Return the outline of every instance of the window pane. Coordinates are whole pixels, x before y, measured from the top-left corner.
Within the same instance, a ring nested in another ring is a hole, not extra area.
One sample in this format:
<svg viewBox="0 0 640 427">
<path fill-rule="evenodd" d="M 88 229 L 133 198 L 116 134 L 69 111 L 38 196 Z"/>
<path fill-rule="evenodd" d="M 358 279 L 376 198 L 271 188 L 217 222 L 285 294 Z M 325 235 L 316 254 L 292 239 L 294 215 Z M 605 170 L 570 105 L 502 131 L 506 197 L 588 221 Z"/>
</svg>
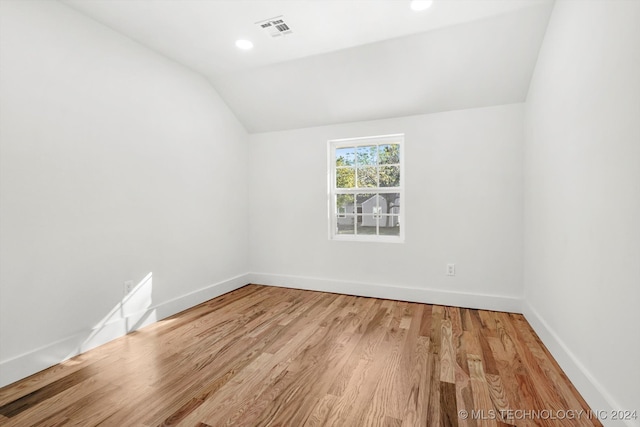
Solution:
<svg viewBox="0 0 640 427">
<path fill-rule="evenodd" d="M 380 187 L 400 187 L 400 166 L 380 166 Z"/>
<path fill-rule="evenodd" d="M 362 215 L 358 217 L 357 230 L 357 235 L 377 235 L 377 224 L 378 220 L 371 215 Z"/>
<path fill-rule="evenodd" d="M 336 197 L 336 211 L 339 216 L 344 216 L 347 214 L 354 214 L 355 212 L 354 207 L 355 209 L 354 202 L 354 195 L 350 194 L 337 194 Z"/>
<path fill-rule="evenodd" d="M 391 215 L 386 218 L 386 226 L 380 226 L 379 231 L 379 235 L 383 235 L 400 236 L 400 227 L 399 216 L 395 215 Z"/>
<path fill-rule="evenodd" d="M 367 215 L 371 215 L 376 217 L 380 217 L 388 213 L 388 204 L 384 196 L 388 196 L 384 194 L 366 193 L 368 194 L 357 194 L 357 200 L 358 212 Z"/>
<path fill-rule="evenodd" d="M 336 223 L 337 227 L 336 234 L 345 235 L 354 235 L 355 219 L 355 215 L 347 215 L 343 217 L 338 216 L 336 219 Z"/>
<path fill-rule="evenodd" d="M 377 163 L 377 146 L 373 145 L 371 146 L 361 146 L 357 147 L 357 165 L 359 166 L 370 165 L 375 166 Z"/>
<path fill-rule="evenodd" d="M 355 188 L 355 169 L 348 167 L 341 168 L 336 168 L 336 188 Z"/>
<path fill-rule="evenodd" d="M 354 166 L 355 162 L 355 147 L 348 147 L 346 148 L 336 148 L 336 166 Z"/>
<path fill-rule="evenodd" d="M 399 144 L 387 144 L 379 146 L 379 164 L 396 164 L 400 163 L 400 148 Z"/>
<path fill-rule="evenodd" d="M 377 200 L 378 195 L 374 193 L 364 193 L 356 195 L 356 199 L 357 213 L 362 213 L 373 214 L 373 209 L 371 208 L 378 206 L 378 198 Z M 365 208 L 366 212 L 362 210 Z"/>
<path fill-rule="evenodd" d="M 359 167 L 357 170 L 357 183 L 359 188 L 369 188 L 378 186 L 377 181 L 377 169 L 375 166 L 371 167 L 370 165 L 366 167 Z"/>
<path fill-rule="evenodd" d="M 387 208 L 388 206 L 387 213 L 390 214 L 400 214 L 400 193 L 387 193 L 383 195 L 387 203 Z"/>
</svg>

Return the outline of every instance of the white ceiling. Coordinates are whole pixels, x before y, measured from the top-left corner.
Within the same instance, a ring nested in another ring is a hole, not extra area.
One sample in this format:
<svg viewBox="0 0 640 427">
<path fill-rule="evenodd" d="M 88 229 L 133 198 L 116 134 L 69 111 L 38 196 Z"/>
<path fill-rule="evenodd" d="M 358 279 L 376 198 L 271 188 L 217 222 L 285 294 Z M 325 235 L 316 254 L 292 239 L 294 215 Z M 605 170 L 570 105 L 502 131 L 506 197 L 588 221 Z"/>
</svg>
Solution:
<svg viewBox="0 0 640 427">
<path fill-rule="evenodd" d="M 67 5 L 206 76 L 249 132 L 260 132 L 502 104 L 524 101 L 554 0 L 435 0 L 431 8 L 422 12 L 411 11 L 407 0 L 63 0 Z M 293 33 L 273 39 L 254 23 L 283 14 Z M 234 44 L 238 38 L 250 39 L 256 45 L 252 51 L 239 51 Z"/>
</svg>

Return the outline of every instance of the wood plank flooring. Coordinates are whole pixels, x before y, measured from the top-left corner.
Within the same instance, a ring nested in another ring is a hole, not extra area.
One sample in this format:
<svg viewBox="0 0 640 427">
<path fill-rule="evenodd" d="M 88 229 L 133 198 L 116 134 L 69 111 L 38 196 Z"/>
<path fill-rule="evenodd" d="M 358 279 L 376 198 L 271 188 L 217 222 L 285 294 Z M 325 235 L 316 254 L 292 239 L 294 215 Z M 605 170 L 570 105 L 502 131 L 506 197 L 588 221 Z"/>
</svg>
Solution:
<svg viewBox="0 0 640 427">
<path fill-rule="evenodd" d="M 226 426 L 459 426 L 463 427 L 546 426 L 600 426 L 586 404 L 521 315 L 253 285 L 249 285 L 130 334 L 0 390 L 0 424 L 7 426 Z"/>
</svg>

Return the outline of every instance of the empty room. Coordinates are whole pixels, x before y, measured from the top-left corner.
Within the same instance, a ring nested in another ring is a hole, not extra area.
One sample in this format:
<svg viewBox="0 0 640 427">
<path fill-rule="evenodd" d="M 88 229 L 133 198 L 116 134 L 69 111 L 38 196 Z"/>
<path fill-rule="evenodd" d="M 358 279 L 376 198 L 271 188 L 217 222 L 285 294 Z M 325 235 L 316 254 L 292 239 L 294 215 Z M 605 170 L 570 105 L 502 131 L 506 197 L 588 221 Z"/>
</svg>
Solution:
<svg viewBox="0 0 640 427">
<path fill-rule="evenodd" d="M 640 0 L 0 0 L 0 425 L 7 426 L 509 426 L 640 426 Z"/>
</svg>

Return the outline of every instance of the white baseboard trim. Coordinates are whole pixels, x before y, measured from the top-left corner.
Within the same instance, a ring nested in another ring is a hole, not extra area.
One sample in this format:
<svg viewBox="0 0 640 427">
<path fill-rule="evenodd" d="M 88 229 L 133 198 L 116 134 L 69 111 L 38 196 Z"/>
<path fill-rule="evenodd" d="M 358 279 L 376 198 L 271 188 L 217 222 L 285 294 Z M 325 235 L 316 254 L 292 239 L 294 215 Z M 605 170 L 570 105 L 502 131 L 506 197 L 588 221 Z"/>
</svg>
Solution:
<svg viewBox="0 0 640 427">
<path fill-rule="evenodd" d="M 607 427 L 640 427 L 640 421 L 636 420 L 623 421 L 610 419 L 611 410 L 627 409 L 619 405 L 611 395 L 580 361 L 564 342 L 532 306 L 525 302 L 523 306 L 523 314 L 528 322 L 532 327 L 573 384 L 590 406 L 593 411 L 604 411 L 603 413 L 608 419 L 601 419 L 602 424 Z"/>
<path fill-rule="evenodd" d="M 125 316 L 114 316 L 107 321 L 101 323 L 96 327 L 73 335 L 46 345 L 10 359 L 0 361 L 0 387 L 10 384 L 98 346 L 102 345 L 114 339 L 121 337 L 142 327 L 163 319 L 206 301 L 249 284 L 249 274 L 242 274 L 181 296 L 165 302 L 151 306 L 144 310 L 130 313 Z"/>
<path fill-rule="evenodd" d="M 521 298 L 494 295 L 452 292 L 424 288 L 400 286 L 339 280 L 333 279 L 274 274 L 268 273 L 252 273 L 248 276 L 252 283 L 273 286 L 335 293 L 423 303 L 452 306 L 518 313 L 522 313 L 522 302 Z"/>
</svg>

